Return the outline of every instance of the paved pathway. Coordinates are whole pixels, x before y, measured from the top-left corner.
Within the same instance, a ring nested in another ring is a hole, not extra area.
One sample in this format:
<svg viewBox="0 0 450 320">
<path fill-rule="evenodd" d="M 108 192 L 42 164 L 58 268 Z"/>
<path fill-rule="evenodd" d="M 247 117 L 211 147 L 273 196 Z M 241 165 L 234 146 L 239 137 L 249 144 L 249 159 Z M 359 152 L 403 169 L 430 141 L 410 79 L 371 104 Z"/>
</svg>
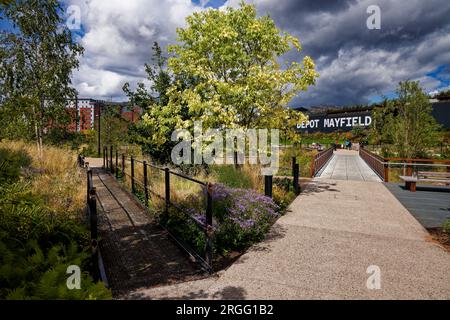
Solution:
<svg viewBox="0 0 450 320">
<path fill-rule="evenodd" d="M 274 225 L 270 234 L 264 242 L 254 247 L 241 257 L 229 268 L 213 278 L 157 288 L 137 290 L 128 297 L 159 299 L 175 298 L 194 299 L 450 299 L 450 255 L 440 246 L 430 241 L 428 234 L 410 214 L 386 188 L 383 184 L 376 182 L 329 180 L 321 178 L 314 181 L 290 206 L 291 211 Z M 365 284 L 368 278 L 367 269 L 371 265 L 379 266 L 381 273 L 381 290 L 369 290 Z"/>
<path fill-rule="evenodd" d="M 324 179 L 346 180 L 363 181 L 374 181 L 381 182 L 381 179 L 376 174 L 364 161 L 359 155 L 357 151 L 347 150 L 337 150 L 326 166 L 319 172 L 318 177 Z"/>
</svg>

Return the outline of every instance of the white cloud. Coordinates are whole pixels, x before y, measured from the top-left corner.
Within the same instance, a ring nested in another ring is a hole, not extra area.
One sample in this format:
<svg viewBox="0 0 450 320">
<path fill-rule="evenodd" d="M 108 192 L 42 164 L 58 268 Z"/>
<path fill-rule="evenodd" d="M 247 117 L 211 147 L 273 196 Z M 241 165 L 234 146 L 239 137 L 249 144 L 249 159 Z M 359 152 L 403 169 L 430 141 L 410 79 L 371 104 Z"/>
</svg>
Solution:
<svg viewBox="0 0 450 320">
<path fill-rule="evenodd" d="M 68 4 L 78 5 L 81 9 L 81 22 L 86 32 L 80 41 L 85 49 L 85 54 L 80 60 L 80 70 L 74 73 L 73 81 L 81 96 L 99 97 L 118 97 L 123 96 L 121 88 L 124 82 L 129 81 L 133 83 L 146 77 L 143 65 L 151 60 L 151 47 L 155 40 L 164 46 L 169 42 L 175 41 L 176 35 L 176 28 L 184 25 L 185 17 L 202 8 L 187 0 L 134 0 L 130 1 L 116 0 L 91 0 L 87 2 L 83 0 L 68 0 Z"/>
<path fill-rule="evenodd" d="M 301 94 L 297 101 L 304 105 L 324 103 L 331 104 L 347 104 L 364 102 L 368 97 L 393 91 L 399 81 L 407 79 L 418 79 L 427 90 L 434 90 L 442 84 L 436 79 L 425 75 L 450 62 L 450 25 L 446 19 L 450 10 L 449 0 L 411 1 L 395 1 L 381 0 L 377 2 L 381 9 L 382 19 L 381 30 L 367 30 L 365 22 L 367 16 L 366 7 L 374 2 L 370 0 L 335 2 L 321 0 L 309 1 L 287 0 L 251 0 L 256 4 L 259 14 L 269 14 L 280 28 L 299 37 L 306 53 L 313 56 L 321 76 L 316 86 Z M 81 22 L 86 32 L 80 41 L 85 49 L 85 55 L 80 61 L 80 71 L 74 73 L 73 81 L 81 96 L 123 98 L 122 86 L 127 80 L 133 84 L 145 78 L 143 64 L 150 61 L 152 43 L 157 41 L 164 46 L 176 40 L 176 28 L 184 26 L 186 16 L 203 9 L 209 0 L 201 0 L 198 6 L 187 0 L 65 0 L 69 4 L 81 6 Z M 225 4 L 238 7 L 240 0 L 228 0 Z"/>
</svg>

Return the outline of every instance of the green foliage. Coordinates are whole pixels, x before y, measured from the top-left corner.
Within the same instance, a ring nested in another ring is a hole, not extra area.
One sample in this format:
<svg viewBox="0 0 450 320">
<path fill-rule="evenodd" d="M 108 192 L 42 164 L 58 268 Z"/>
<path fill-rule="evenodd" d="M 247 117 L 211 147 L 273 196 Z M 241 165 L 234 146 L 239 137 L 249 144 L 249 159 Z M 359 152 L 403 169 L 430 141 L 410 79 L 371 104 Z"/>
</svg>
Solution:
<svg viewBox="0 0 450 320">
<path fill-rule="evenodd" d="M 216 178 L 218 183 L 220 183 L 232 188 L 243 188 L 247 189 L 252 188 L 252 182 L 251 178 L 246 175 L 243 171 L 236 170 L 233 165 L 216 165 L 210 167 L 211 172 Z"/>
<path fill-rule="evenodd" d="M 157 119 L 157 121 L 150 124 L 144 122 L 140 122 L 131 126 L 129 133 L 131 142 L 141 145 L 143 153 L 150 155 L 154 161 L 162 163 L 167 163 L 170 159 L 171 150 L 175 144 L 170 139 L 170 135 L 175 129 L 175 124 L 170 110 L 163 110 L 163 106 L 167 105 L 168 101 L 168 90 L 175 82 L 172 76 L 167 69 L 167 57 L 163 55 L 162 50 L 156 41 L 152 48 L 153 52 L 152 57 L 152 64 L 145 64 L 145 69 L 147 73 L 147 78 L 152 84 L 149 91 L 142 82 L 138 83 L 135 91 L 131 91 L 129 83 L 124 83 L 123 90 L 129 98 L 132 105 L 139 105 L 146 113 L 146 117 Z M 180 76 L 177 77 L 179 83 L 184 83 Z"/>
<path fill-rule="evenodd" d="M 111 293 L 100 283 L 93 283 L 92 279 L 86 271 L 82 274 L 80 290 L 68 290 L 66 283 L 67 277 L 66 270 L 69 265 L 78 265 L 83 270 L 90 270 L 89 235 L 87 228 L 79 221 L 72 219 L 72 212 L 63 212 L 55 214 L 48 208 L 44 199 L 32 191 L 30 180 L 34 178 L 28 167 L 31 161 L 25 152 L 14 152 L 4 149 L 0 149 L 0 157 L 4 159 L 0 176 L 0 299 L 98 299 L 111 298 Z M 28 174 L 24 180 L 24 174 Z"/>
<path fill-rule="evenodd" d="M 432 107 L 426 94 L 416 81 L 405 81 L 399 83 L 397 90 L 398 99 L 384 102 L 384 107 L 374 109 L 370 136 L 372 141 L 376 143 L 391 143 L 394 147 L 394 154 L 399 157 L 414 158 L 428 157 L 427 148 L 435 144 L 440 138 L 440 127 L 432 115 Z M 388 153 L 387 149 L 384 153 Z"/>
<path fill-rule="evenodd" d="M 128 128 L 129 130 L 130 125 L 129 121 L 123 118 L 120 111 L 121 106 L 107 105 L 103 112 L 102 110 L 101 123 L 101 131 L 102 143 L 106 145 L 112 145 L 117 146 L 129 141 Z M 97 136 L 95 136 L 95 140 L 97 143 Z"/>
<path fill-rule="evenodd" d="M 188 27 L 177 30 L 179 44 L 170 47 L 169 51 L 174 54 L 168 59 L 163 57 L 159 46 L 154 46 L 154 67 L 146 66 L 149 77 L 154 84 L 150 93 L 143 90 L 143 86 L 138 86 L 136 92 L 129 94 L 131 101 L 144 101 L 151 104 L 142 121 L 135 129 L 137 142 L 144 146 L 144 152 L 149 153 L 157 160 L 164 162 L 170 160 L 170 151 L 174 144 L 170 139 L 172 132 L 176 129 L 192 129 L 194 121 L 203 121 L 204 128 L 274 128 L 281 129 L 293 139 L 297 139 L 293 127 L 305 117 L 287 106 L 289 101 L 301 91 L 314 84 L 318 75 L 314 69 L 314 64 L 311 58 L 306 55 L 301 61 L 283 65 L 279 62 L 282 56 L 292 52 L 300 59 L 301 46 L 298 39 L 286 33 L 282 33 L 268 16 L 257 17 L 255 7 L 242 2 L 239 9 L 215 10 L 208 10 L 194 14 L 186 19 Z M 127 83 L 124 88 L 125 92 L 130 93 Z M 168 68 L 164 68 L 167 60 Z"/>
<path fill-rule="evenodd" d="M 45 132 L 44 128 L 50 123 L 54 125 L 68 121 L 67 113 L 65 109 L 66 99 L 75 95 L 75 91 L 71 86 L 71 74 L 73 69 L 78 67 L 78 55 L 84 51 L 81 46 L 73 41 L 71 32 L 65 24 L 60 3 L 55 0 L 39 0 L 33 1 L 17 0 L 4 7 L 2 11 L 3 17 L 10 21 L 17 28 L 9 31 L 5 31 L 0 34 L 0 101 L 2 101 L 2 108 L 6 106 L 14 122 L 2 121 L 2 136 L 11 134 L 12 126 L 20 123 L 20 132 L 25 136 L 33 136 L 41 149 Z M 6 115 L 2 111 L 2 116 Z"/>
<path fill-rule="evenodd" d="M 168 214 L 163 214 L 160 221 L 167 229 L 180 239 L 186 242 L 195 252 L 201 256 L 204 256 L 205 252 L 206 244 L 206 237 L 205 233 L 198 223 L 194 221 L 188 216 L 186 212 L 189 212 L 189 208 L 187 204 L 180 204 L 181 209 L 172 207 L 169 210 Z"/>
<path fill-rule="evenodd" d="M 175 55 L 167 61 L 174 74 L 186 73 L 198 80 L 194 85 L 180 90 L 174 86 L 168 93 L 169 101 L 167 108 L 181 111 L 182 104 L 188 106 L 190 119 L 183 121 L 180 116 L 176 118 L 178 127 L 190 128 L 195 120 L 202 120 L 205 128 L 229 128 L 240 127 L 245 129 L 262 127 L 292 130 L 293 124 L 299 121 L 302 115 L 286 107 L 290 100 L 301 91 L 314 83 L 317 76 L 312 59 L 308 56 L 304 57 L 301 63 L 295 62 L 282 66 L 279 62 L 280 57 L 291 52 L 299 57 L 301 47 L 298 39 L 286 33 L 282 33 L 268 16 L 257 17 L 255 7 L 242 2 L 239 9 L 228 8 L 224 10 L 207 10 L 193 14 L 186 19 L 187 27 L 177 29 L 179 43 L 168 48 Z"/>
<path fill-rule="evenodd" d="M 145 64 L 145 69 L 147 74 L 147 78 L 152 84 L 148 91 L 143 82 L 139 82 L 135 91 L 131 91 L 129 83 L 125 83 L 122 89 L 129 98 L 132 105 L 137 105 L 145 110 L 153 104 L 166 105 L 168 101 L 167 92 L 172 84 L 172 77 L 166 69 L 167 58 L 163 55 L 162 50 L 157 42 L 154 42 L 152 49 L 152 64 Z"/>
<path fill-rule="evenodd" d="M 450 235 L 450 220 L 447 220 L 443 226 L 443 231 Z"/>
<path fill-rule="evenodd" d="M 230 188 L 220 184 L 215 184 L 212 189 L 213 207 L 213 225 L 214 229 L 213 244 L 214 253 L 225 255 L 231 251 L 241 251 L 253 244 L 263 239 L 278 216 L 280 208 L 273 200 L 250 189 Z M 198 224 L 205 224 L 204 194 L 190 196 L 189 198 L 176 204 L 176 208 L 171 208 L 168 214 L 161 214 L 161 223 L 176 235 L 188 244 L 202 256 L 205 252 L 206 239 L 204 230 Z"/>
<path fill-rule="evenodd" d="M 292 187 L 292 180 L 288 179 L 290 180 L 286 181 L 289 185 L 289 191 L 287 191 L 287 187 L 288 186 L 284 185 L 280 187 L 279 185 L 274 185 L 273 190 L 273 201 L 279 206 L 281 210 L 285 210 L 295 199 L 298 196 L 293 192 Z"/>
<path fill-rule="evenodd" d="M 0 298 L 12 299 L 16 300 L 21 299 L 104 299 L 111 298 L 109 291 L 100 283 L 95 284 L 87 272 L 81 275 L 81 290 L 69 290 L 66 285 L 67 277 L 66 271 L 68 266 L 74 265 L 89 267 L 86 263 L 89 258 L 88 252 L 80 252 L 77 244 L 73 242 L 66 246 L 55 245 L 44 251 L 40 245 L 34 239 L 27 242 L 24 245 L 12 242 L 5 239 L 0 239 L 0 257 L 1 262 L 0 273 L 0 281 L 1 285 L 0 294 Z"/>
<path fill-rule="evenodd" d="M 1 185 L 15 181 L 19 178 L 22 168 L 29 166 L 31 163 L 31 159 L 26 153 L 18 151 L 10 151 L 4 148 L 0 148 L 0 185 Z"/>
</svg>

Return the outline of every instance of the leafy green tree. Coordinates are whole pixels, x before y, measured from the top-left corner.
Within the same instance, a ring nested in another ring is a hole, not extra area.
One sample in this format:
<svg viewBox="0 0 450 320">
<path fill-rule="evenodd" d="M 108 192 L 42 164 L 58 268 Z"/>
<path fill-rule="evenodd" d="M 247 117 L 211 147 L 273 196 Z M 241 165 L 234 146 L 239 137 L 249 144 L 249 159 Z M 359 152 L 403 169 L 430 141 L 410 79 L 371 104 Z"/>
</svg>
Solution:
<svg viewBox="0 0 450 320">
<path fill-rule="evenodd" d="M 176 128 L 173 119 L 176 116 L 186 119 L 188 115 L 186 106 L 182 106 L 182 111 L 175 114 L 170 110 L 166 108 L 169 100 L 168 93 L 170 88 L 177 86 L 181 90 L 193 84 L 195 80 L 191 78 L 186 74 L 182 73 L 175 75 L 170 72 L 167 67 L 167 58 L 156 41 L 152 48 L 152 64 L 145 64 L 145 69 L 147 74 L 147 78 L 152 84 L 149 90 L 146 88 L 143 82 L 138 83 L 135 91 L 131 91 L 129 83 L 125 83 L 123 89 L 129 98 L 131 105 L 139 105 L 145 112 L 145 119 L 155 120 L 154 125 L 147 121 L 142 121 L 130 126 L 129 134 L 131 141 L 140 145 L 143 152 L 152 156 L 155 161 L 164 162 L 169 161 L 171 150 L 175 144 L 170 139 L 170 135 Z"/>
<path fill-rule="evenodd" d="M 163 94 L 157 103 L 153 103 L 142 119 L 141 131 L 146 131 L 144 143 L 162 152 L 169 160 L 171 142 L 170 137 L 174 129 L 192 129 L 194 121 L 203 121 L 203 128 L 276 128 L 288 133 L 292 138 L 297 137 L 294 130 L 295 124 L 305 119 L 301 113 L 288 108 L 288 104 L 295 95 L 313 85 L 318 75 L 314 68 L 314 63 L 310 57 L 303 57 L 302 62 L 282 63 L 280 57 L 290 52 L 300 54 L 301 48 L 298 39 L 286 33 L 282 33 L 268 16 L 257 18 L 255 7 L 242 2 L 239 9 L 228 8 L 224 11 L 211 9 L 194 14 L 186 19 L 188 27 L 177 29 L 179 44 L 168 47 L 173 56 L 167 60 L 168 70 L 163 73 L 153 73 L 160 82 L 151 79 L 155 85 L 162 83 L 158 90 Z M 157 50 L 156 55 L 162 55 Z"/>
<path fill-rule="evenodd" d="M 83 53 L 83 48 L 73 41 L 71 32 L 65 25 L 61 14 L 62 8 L 59 2 L 55 0 L 35 0 L 31 1 L 17 0 L 3 7 L 4 16 L 14 25 L 14 29 L 2 32 L 0 36 L 0 90 L 2 109 L 4 108 L 26 127 L 28 135 L 33 137 L 36 141 L 39 152 L 42 153 L 43 140 L 49 126 L 56 125 L 61 121 L 68 119 L 65 107 L 66 99 L 75 97 L 76 92 L 71 86 L 71 74 L 73 69 L 79 67 L 78 56 Z"/>
<path fill-rule="evenodd" d="M 146 110 L 153 104 L 166 105 L 168 101 L 167 92 L 172 84 L 172 79 L 166 67 L 167 59 L 162 53 L 162 49 L 157 42 L 154 42 L 152 49 L 152 64 L 145 64 L 145 68 L 147 75 L 147 79 L 152 83 L 149 91 L 143 82 L 138 82 L 137 87 L 135 91 L 130 90 L 130 85 L 128 82 L 123 85 L 123 90 L 129 98 L 132 105 L 137 105 Z"/>
<path fill-rule="evenodd" d="M 120 146 L 121 145 L 128 142 L 129 138 L 127 133 L 130 125 L 130 122 L 122 116 L 121 111 L 122 106 L 118 105 L 110 105 L 106 104 L 106 105 L 102 112 L 101 119 L 101 135 L 103 144 L 108 145 Z"/>
<path fill-rule="evenodd" d="M 287 106 L 291 99 L 301 91 L 314 84 L 317 76 L 312 59 L 306 55 L 301 62 L 286 63 L 283 67 L 280 61 L 281 56 L 293 51 L 299 55 L 301 47 L 298 39 L 286 33 L 282 33 L 268 16 L 257 18 L 255 7 L 242 2 L 239 9 L 228 8 L 224 11 L 211 9 L 193 14 L 186 19 L 187 27 L 177 29 L 179 43 L 168 48 L 175 55 L 167 61 L 174 74 L 186 73 L 197 79 L 196 85 L 178 91 L 176 85 L 169 90 L 169 101 L 167 108 L 176 110 L 187 104 L 190 118 L 184 121 L 178 117 L 174 119 L 180 127 L 190 127 L 194 120 L 202 120 L 205 127 L 213 128 L 218 127 L 263 128 L 280 128 L 289 120 L 299 121 L 300 113 L 291 111 Z"/>
<path fill-rule="evenodd" d="M 392 143 L 394 152 L 399 156 L 408 158 L 423 157 L 427 157 L 427 148 L 435 144 L 440 138 L 440 126 L 431 114 L 432 108 L 428 96 L 420 86 L 418 81 L 404 81 L 399 83 L 396 93 L 398 98 L 394 100 L 386 100 L 383 107 L 378 109 L 374 112 L 373 121 L 371 127 L 371 137 L 376 139 L 379 142 Z"/>
</svg>

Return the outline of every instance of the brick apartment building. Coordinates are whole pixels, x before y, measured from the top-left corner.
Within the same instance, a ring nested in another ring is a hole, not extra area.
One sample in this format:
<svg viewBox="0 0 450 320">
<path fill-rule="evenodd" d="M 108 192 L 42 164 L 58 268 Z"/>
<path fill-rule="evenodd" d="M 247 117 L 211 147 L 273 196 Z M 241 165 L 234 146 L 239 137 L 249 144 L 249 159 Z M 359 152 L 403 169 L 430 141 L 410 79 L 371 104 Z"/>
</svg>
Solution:
<svg viewBox="0 0 450 320">
<path fill-rule="evenodd" d="M 98 123 L 98 117 L 106 111 L 106 108 L 117 107 L 120 111 L 123 118 L 131 122 L 136 123 L 142 114 L 141 108 L 137 107 L 130 108 L 126 103 L 106 103 L 105 101 L 86 98 L 81 98 L 69 101 L 66 106 L 67 109 L 71 116 L 72 120 L 68 127 L 70 131 L 82 132 L 88 130 L 94 130 Z"/>
</svg>

